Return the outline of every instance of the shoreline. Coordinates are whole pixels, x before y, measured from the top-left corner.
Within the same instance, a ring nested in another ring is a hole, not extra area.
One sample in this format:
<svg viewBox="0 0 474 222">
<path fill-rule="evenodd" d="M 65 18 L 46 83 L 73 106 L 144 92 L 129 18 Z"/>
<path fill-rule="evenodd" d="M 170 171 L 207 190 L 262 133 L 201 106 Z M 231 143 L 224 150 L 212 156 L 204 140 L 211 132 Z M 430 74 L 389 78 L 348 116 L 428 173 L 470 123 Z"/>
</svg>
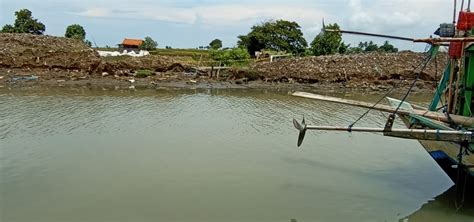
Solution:
<svg viewBox="0 0 474 222">
<path fill-rule="evenodd" d="M 261 80 L 248 81 L 242 80 L 218 80 L 205 78 L 199 79 L 175 79 L 164 81 L 157 81 L 152 78 L 133 78 L 129 77 L 117 78 L 89 77 L 86 79 L 76 79 L 72 80 L 58 79 L 41 79 L 41 77 L 37 80 L 22 80 L 11 82 L 11 77 L 4 77 L 0 81 L 0 90 L 22 89 L 61 88 L 81 88 L 96 89 L 119 90 L 135 90 L 158 89 L 166 88 L 171 89 L 249 89 L 302 91 L 336 93 L 343 93 L 345 92 L 367 94 L 381 94 L 391 90 L 393 86 L 382 85 L 362 87 L 347 87 L 340 83 L 317 83 L 311 84 L 307 83 L 285 82 L 268 82 Z M 433 85 L 428 87 L 423 82 L 424 88 L 415 87 L 413 93 L 420 94 L 434 93 L 435 89 Z M 405 85 L 394 89 L 392 93 L 404 93 L 409 88 Z M 129 80 L 134 80 L 133 83 Z"/>
</svg>

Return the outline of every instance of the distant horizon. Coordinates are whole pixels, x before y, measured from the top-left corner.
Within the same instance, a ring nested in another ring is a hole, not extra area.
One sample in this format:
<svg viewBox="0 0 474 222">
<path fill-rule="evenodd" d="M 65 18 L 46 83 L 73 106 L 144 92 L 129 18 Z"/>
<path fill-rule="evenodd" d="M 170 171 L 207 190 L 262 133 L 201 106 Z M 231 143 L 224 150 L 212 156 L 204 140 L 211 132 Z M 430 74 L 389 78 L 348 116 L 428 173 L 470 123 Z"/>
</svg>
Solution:
<svg viewBox="0 0 474 222">
<path fill-rule="evenodd" d="M 440 0 L 388 0 L 383 2 L 371 0 L 322 0 L 318 1 L 300 0 L 290 2 L 277 0 L 273 1 L 266 0 L 254 2 L 247 0 L 240 1 L 198 0 L 180 0 L 176 1 L 164 0 L 138 0 L 131 3 L 124 0 L 105 0 L 101 1 L 81 0 L 62 1 L 58 0 L 47 0 L 39 2 L 31 0 L 22 0 L 10 1 L 0 0 L 0 26 L 14 23 L 14 12 L 24 8 L 31 10 L 34 17 L 46 25 L 45 35 L 64 36 L 67 25 L 78 24 L 84 27 L 87 34 L 86 38 L 101 47 L 115 47 L 125 38 L 142 38 L 149 36 L 158 42 L 158 48 L 169 46 L 173 48 L 193 49 L 208 45 L 214 38 L 222 39 L 224 47 L 234 47 L 237 43 L 237 36 L 247 34 L 252 26 L 267 20 L 276 20 L 281 19 L 298 22 L 308 43 L 321 31 L 323 17 L 326 24 L 337 23 L 344 29 L 420 38 L 429 37 L 440 24 L 452 21 L 452 2 Z M 388 39 L 348 35 L 343 35 L 343 41 L 355 47 L 359 42 L 372 41 L 379 45 L 387 40 L 400 50 L 423 51 L 426 45 Z M 423 16 L 418 12 L 423 11 Z"/>
</svg>

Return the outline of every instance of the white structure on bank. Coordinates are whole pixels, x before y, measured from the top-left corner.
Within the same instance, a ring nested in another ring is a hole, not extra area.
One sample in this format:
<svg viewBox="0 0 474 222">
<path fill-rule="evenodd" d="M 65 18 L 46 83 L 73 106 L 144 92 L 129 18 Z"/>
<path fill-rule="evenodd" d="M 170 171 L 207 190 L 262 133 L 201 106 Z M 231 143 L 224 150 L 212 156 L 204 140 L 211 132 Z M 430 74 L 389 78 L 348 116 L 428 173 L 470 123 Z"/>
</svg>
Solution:
<svg viewBox="0 0 474 222">
<path fill-rule="evenodd" d="M 151 54 L 149 52 L 145 50 L 141 50 L 137 53 L 134 51 L 127 52 L 127 50 L 125 50 L 121 53 L 117 51 L 99 51 L 98 49 L 99 56 L 104 57 L 124 56 L 139 57 L 143 57 Z"/>
</svg>

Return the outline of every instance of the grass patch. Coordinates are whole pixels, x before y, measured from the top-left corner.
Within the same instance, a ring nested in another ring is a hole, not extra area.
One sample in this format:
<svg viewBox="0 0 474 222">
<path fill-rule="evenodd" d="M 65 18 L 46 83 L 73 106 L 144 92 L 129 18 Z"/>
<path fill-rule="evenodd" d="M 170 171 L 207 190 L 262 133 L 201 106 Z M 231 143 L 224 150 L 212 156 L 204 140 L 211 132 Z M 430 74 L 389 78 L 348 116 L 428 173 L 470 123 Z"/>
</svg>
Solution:
<svg viewBox="0 0 474 222">
<path fill-rule="evenodd" d="M 155 72 L 151 70 L 143 69 L 139 69 L 141 70 L 138 70 L 135 76 L 135 77 L 140 78 L 145 78 L 147 77 L 155 74 Z"/>
</svg>

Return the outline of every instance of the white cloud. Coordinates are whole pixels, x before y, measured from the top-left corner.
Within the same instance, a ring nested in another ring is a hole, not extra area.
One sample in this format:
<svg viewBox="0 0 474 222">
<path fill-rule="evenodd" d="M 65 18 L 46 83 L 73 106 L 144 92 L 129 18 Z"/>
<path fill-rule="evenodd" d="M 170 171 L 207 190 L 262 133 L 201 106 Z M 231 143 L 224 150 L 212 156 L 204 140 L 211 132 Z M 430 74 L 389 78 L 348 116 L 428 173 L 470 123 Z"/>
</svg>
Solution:
<svg viewBox="0 0 474 222">
<path fill-rule="evenodd" d="M 110 11 L 106 9 L 100 8 L 91 8 L 76 14 L 88 17 L 107 17 L 111 15 Z"/>
<path fill-rule="evenodd" d="M 74 6 L 73 8 L 84 9 L 76 14 L 87 17 L 116 18 L 154 20 L 175 23 L 175 27 L 193 25 L 193 30 L 200 29 L 204 32 L 218 33 L 235 31 L 235 33 L 243 33 L 248 30 L 250 26 L 262 21 L 270 19 L 284 19 L 298 22 L 301 26 L 307 40 L 311 41 L 320 31 L 322 17 L 328 23 L 338 23 L 342 29 L 397 35 L 411 37 L 427 37 L 436 29 L 439 23 L 452 21 L 452 1 L 442 0 L 323 0 L 297 0 L 293 1 L 275 0 L 228 0 L 224 1 L 210 0 L 179 1 L 161 0 L 137 0 L 132 3 L 128 0 L 76 0 L 71 2 Z M 344 40 L 355 44 L 359 41 L 370 40 L 378 41 L 379 39 L 362 38 L 345 34 Z"/>
<path fill-rule="evenodd" d="M 129 10 L 121 13 L 120 8 L 126 8 L 119 5 L 110 5 L 106 7 L 93 7 L 74 14 L 89 17 L 133 18 L 138 19 L 148 19 L 171 22 L 190 24 L 194 24 L 198 22 L 207 25 L 234 25 L 237 23 L 253 23 L 267 19 L 284 19 L 296 21 L 302 24 L 313 24 L 321 20 L 321 18 L 327 14 L 319 9 L 301 6 L 276 4 L 266 5 L 268 4 L 253 4 L 249 5 L 237 4 L 223 4 L 199 6 L 183 8 L 177 7 L 173 7 L 156 4 L 152 6 L 143 6 L 125 7 Z"/>
<path fill-rule="evenodd" d="M 444 22 L 449 22 L 449 16 L 451 13 L 450 7 L 453 1 L 431 0 L 397 0 L 364 2 L 360 0 L 350 0 L 349 5 L 350 16 L 347 18 L 345 24 L 354 29 L 364 29 L 368 31 L 383 32 L 392 32 L 400 30 L 418 29 L 423 26 L 429 29 L 436 29 L 435 25 Z"/>
</svg>

